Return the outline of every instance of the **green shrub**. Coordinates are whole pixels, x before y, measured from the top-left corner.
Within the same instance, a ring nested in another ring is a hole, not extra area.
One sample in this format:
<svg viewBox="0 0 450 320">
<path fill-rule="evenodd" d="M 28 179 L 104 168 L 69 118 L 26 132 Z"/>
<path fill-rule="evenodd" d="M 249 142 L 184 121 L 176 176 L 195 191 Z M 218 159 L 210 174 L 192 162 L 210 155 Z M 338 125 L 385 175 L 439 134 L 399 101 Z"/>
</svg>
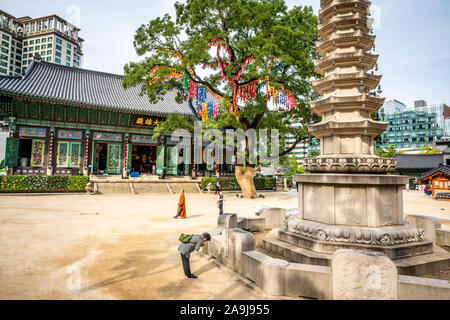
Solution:
<svg viewBox="0 0 450 320">
<path fill-rule="evenodd" d="M 20 192 L 24 193 L 41 192 L 84 192 L 88 181 L 88 177 L 80 176 L 57 176 L 35 175 L 28 175 L 24 176 L 18 175 L 7 175 L 5 176 L 0 176 L 0 192 L 6 193 L 11 192 Z"/>
<path fill-rule="evenodd" d="M 70 176 L 68 177 L 67 186 L 67 190 L 70 191 L 77 191 L 81 192 L 86 190 L 86 186 L 89 180 L 89 178 L 85 176 Z"/>
<path fill-rule="evenodd" d="M 202 179 L 200 185 L 202 190 L 207 190 L 207 186 L 210 182 L 212 190 L 214 190 L 216 181 L 218 180 L 221 186 L 222 190 L 227 191 L 241 191 L 240 187 L 235 177 L 219 177 L 221 178 L 213 177 L 206 177 Z M 254 177 L 255 186 L 257 190 L 273 190 L 276 186 L 276 179 L 272 177 Z"/>
</svg>

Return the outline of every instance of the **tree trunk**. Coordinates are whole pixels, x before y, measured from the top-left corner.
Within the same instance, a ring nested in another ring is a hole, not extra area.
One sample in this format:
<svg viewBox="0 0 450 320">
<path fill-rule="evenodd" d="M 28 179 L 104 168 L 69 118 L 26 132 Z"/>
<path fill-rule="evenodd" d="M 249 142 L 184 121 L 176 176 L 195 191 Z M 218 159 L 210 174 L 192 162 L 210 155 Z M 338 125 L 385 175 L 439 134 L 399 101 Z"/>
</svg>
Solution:
<svg viewBox="0 0 450 320">
<path fill-rule="evenodd" d="M 252 198 L 252 197 L 256 198 L 257 196 L 256 189 L 254 184 L 253 175 L 255 169 L 254 167 L 246 166 L 244 171 L 242 170 L 243 166 L 236 166 L 235 169 L 235 176 L 240 187 L 244 198 Z"/>
</svg>

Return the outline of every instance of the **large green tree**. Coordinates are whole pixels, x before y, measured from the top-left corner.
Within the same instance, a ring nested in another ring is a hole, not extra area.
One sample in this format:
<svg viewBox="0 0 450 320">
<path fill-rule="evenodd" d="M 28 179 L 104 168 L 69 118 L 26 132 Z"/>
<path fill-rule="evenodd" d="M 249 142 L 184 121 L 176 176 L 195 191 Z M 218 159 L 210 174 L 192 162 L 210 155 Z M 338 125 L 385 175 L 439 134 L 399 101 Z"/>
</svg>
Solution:
<svg viewBox="0 0 450 320">
<path fill-rule="evenodd" d="M 187 99 L 191 107 L 195 108 L 195 98 L 186 94 L 186 78 L 198 85 L 206 86 L 210 92 L 230 105 L 229 112 L 205 123 L 205 127 L 244 129 L 280 129 L 280 156 L 284 156 L 295 148 L 298 143 L 305 140 L 309 137 L 306 127 L 295 128 L 289 125 L 293 122 L 307 123 L 312 120 L 309 104 L 313 96 L 310 79 L 316 76 L 313 61 L 316 57 L 315 42 L 317 38 L 317 30 L 318 18 L 314 15 L 311 7 L 295 7 L 289 10 L 283 0 L 189 0 L 175 3 L 176 13 L 175 19 L 169 15 L 157 18 L 142 26 L 136 31 L 134 43 L 137 54 L 143 59 L 138 62 L 130 62 L 125 67 L 124 88 L 140 85 L 143 93 L 149 97 L 150 101 L 155 102 L 170 90 L 185 88 L 184 93 L 181 89 L 176 99 L 179 104 Z M 256 164 L 248 162 L 248 157 L 244 164 L 236 166 L 236 176 L 245 197 L 257 196 L 252 179 Z M 270 111 L 267 103 L 268 87 L 272 90 L 280 90 L 293 98 L 295 107 L 274 112 Z M 243 102 L 241 90 L 254 83 L 259 89 L 265 85 L 265 92 Z M 289 134 L 295 137 L 295 143 L 288 149 L 284 148 L 284 139 Z M 175 125 L 184 122 L 174 117 L 174 122 L 164 127 L 172 129 Z M 159 134 L 165 130 L 159 129 Z"/>
</svg>

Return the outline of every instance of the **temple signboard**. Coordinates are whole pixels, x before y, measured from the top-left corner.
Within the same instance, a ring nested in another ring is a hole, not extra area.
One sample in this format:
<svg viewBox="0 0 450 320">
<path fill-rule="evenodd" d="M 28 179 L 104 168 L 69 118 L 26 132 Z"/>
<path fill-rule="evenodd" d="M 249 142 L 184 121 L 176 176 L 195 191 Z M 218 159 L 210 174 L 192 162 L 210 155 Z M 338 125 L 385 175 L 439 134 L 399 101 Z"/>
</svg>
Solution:
<svg viewBox="0 0 450 320">
<path fill-rule="evenodd" d="M 156 127 L 164 120 L 160 117 L 150 116 L 136 116 L 133 123 L 135 126 L 146 127 Z"/>
</svg>

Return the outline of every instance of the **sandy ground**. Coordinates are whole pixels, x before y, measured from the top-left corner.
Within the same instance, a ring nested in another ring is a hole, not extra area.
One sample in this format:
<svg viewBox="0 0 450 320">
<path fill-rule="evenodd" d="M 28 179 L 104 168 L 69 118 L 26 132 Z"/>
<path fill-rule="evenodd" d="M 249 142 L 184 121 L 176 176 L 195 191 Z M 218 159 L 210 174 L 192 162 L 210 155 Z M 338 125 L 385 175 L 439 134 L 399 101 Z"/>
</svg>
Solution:
<svg viewBox="0 0 450 320">
<path fill-rule="evenodd" d="M 216 197 L 212 194 L 186 194 L 188 219 L 174 219 L 179 195 L 95 195 L 0 196 L 0 299 L 245 299 L 264 299 L 260 292 L 252 289 L 229 273 L 217 267 L 213 262 L 195 253 L 191 257 L 191 270 L 199 279 L 185 279 L 177 249 L 179 233 L 199 233 L 216 228 L 217 216 Z M 233 194 L 225 193 L 225 212 L 233 212 L 243 216 L 253 216 L 251 208 L 261 205 L 270 205 L 288 208 L 296 208 L 297 200 L 294 193 L 265 193 L 265 199 L 239 199 Z M 439 202 L 426 198 L 421 192 L 405 192 L 405 213 L 410 211 L 447 216 L 450 220 L 450 203 Z"/>
<path fill-rule="evenodd" d="M 194 280 L 185 278 L 177 249 L 179 233 L 199 233 L 216 228 L 218 210 L 216 206 L 216 197 L 211 194 L 186 194 L 188 219 L 174 219 L 179 195 L 136 195 L 132 196 L 106 195 L 89 196 L 85 195 L 6 196 L 0 196 L 0 299 L 263 299 L 259 291 L 253 290 L 228 272 L 220 269 L 212 262 L 196 253 L 191 254 L 191 271 L 200 278 Z M 265 199 L 252 200 L 236 198 L 234 194 L 225 194 L 225 212 L 235 212 L 242 216 L 252 216 L 251 208 L 262 204 L 296 208 L 296 199 L 289 195 L 268 193 Z"/>
<path fill-rule="evenodd" d="M 441 220 L 442 227 L 450 229 L 450 202 L 444 201 L 435 201 L 432 197 L 424 195 L 423 191 L 404 191 L 404 211 L 405 215 L 410 214 L 415 214 L 432 216 L 437 218 Z"/>
</svg>

